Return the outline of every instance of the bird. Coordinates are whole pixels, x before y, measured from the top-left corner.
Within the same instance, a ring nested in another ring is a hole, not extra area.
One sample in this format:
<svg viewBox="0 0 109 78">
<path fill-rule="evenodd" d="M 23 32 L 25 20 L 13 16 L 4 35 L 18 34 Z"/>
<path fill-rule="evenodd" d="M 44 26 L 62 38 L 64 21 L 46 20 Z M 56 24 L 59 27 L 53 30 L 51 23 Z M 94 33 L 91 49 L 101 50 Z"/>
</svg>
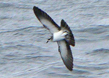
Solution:
<svg viewBox="0 0 109 78">
<path fill-rule="evenodd" d="M 75 41 L 74 36 L 70 28 L 66 22 L 65 22 L 63 18 L 61 21 L 60 26 L 57 24 L 55 22 L 48 14 L 39 8 L 35 6 L 33 6 L 33 11 L 36 17 L 46 29 L 48 29 L 52 36 L 47 40 L 47 44 L 49 41 L 50 40 L 54 42 L 57 42 L 58 46 L 58 50 L 63 61 L 63 62 L 68 70 L 72 71 L 73 69 L 73 64 L 74 66 L 73 61 L 73 57 L 70 45 L 74 47 L 75 45 Z"/>
</svg>

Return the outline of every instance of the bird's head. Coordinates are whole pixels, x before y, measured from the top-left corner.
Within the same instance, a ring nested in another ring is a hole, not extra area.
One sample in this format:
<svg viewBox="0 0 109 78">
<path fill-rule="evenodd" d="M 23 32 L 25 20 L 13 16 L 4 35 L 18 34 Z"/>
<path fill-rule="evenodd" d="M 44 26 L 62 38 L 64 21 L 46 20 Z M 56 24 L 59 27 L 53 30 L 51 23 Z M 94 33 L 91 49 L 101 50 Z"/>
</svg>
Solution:
<svg viewBox="0 0 109 78">
<path fill-rule="evenodd" d="M 62 34 L 63 36 L 67 36 L 68 35 L 68 31 L 66 30 L 64 30 Z"/>
</svg>

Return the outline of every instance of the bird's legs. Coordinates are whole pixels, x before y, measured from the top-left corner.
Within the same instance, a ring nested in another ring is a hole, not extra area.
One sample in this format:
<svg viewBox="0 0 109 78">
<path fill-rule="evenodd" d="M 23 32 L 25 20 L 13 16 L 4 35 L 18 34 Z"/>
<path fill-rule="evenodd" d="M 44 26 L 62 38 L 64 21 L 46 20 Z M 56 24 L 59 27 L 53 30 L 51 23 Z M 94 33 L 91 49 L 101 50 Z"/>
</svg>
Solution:
<svg viewBox="0 0 109 78">
<path fill-rule="evenodd" d="M 52 35 L 46 42 L 47 43 L 51 40 L 53 39 Z"/>
</svg>

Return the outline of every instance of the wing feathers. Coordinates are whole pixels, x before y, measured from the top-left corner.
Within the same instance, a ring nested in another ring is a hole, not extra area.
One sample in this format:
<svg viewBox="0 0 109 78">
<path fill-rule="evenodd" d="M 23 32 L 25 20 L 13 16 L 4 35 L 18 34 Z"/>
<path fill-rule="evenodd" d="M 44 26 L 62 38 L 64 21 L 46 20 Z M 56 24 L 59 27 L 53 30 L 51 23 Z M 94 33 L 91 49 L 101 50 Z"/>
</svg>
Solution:
<svg viewBox="0 0 109 78">
<path fill-rule="evenodd" d="M 53 20 L 48 14 L 37 7 L 34 6 L 33 9 L 34 13 L 38 19 L 43 25 L 45 28 L 46 28 L 52 33 L 56 32 L 60 30 L 60 28 Z"/>
<path fill-rule="evenodd" d="M 62 59 L 66 67 L 71 71 L 72 71 L 73 65 L 73 58 L 71 50 L 69 45 L 66 40 L 61 40 L 63 41 L 58 41 L 58 49 L 60 53 Z"/>
<path fill-rule="evenodd" d="M 75 46 L 75 40 L 72 32 L 70 28 L 64 20 L 61 20 L 61 29 L 64 30 L 68 31 L 68 35 L 64 38 L 67 40 L 70 45 Z"/>
</svg>

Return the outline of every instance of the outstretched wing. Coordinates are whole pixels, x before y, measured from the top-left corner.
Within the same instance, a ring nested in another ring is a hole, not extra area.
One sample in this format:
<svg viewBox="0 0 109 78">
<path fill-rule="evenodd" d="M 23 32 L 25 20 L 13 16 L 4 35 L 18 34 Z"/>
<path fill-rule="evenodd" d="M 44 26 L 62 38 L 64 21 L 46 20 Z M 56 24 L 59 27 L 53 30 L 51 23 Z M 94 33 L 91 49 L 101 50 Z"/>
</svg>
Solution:
<svg viewBox="0 0 109 78">
<path fill-rule="evenodd" d="M 68 36 L 67 34 L 65 38 L 70 45 L 75 46 L 75 40 L 72 32 L 70 28 L 66 22 L 62 19 L 61 22 L 61 28 L 62 30 L 66 30 L 68 32 Z"/>
<path fill-rule="evenodd" d="M 67 41 L 65 40 L 60 41 L 56 42 L 58 43 L 58 49 L 60 53 L 62 59 L 66 67 L 71 71 L 72 71 L 73 67 L 73 58 L 71 50 L 69 45 Z"/>
<path fill-rule="evenodd" d="M 34 6 L 33 9 L 34 13 L 38 19 L 43 25 L 44 27 L 48 29 L 51 33 L 57 32 L 61 29 L 60 28 L 53 20 L 47 13 L 38 8 L 39 7 Z"/>
</svg>

